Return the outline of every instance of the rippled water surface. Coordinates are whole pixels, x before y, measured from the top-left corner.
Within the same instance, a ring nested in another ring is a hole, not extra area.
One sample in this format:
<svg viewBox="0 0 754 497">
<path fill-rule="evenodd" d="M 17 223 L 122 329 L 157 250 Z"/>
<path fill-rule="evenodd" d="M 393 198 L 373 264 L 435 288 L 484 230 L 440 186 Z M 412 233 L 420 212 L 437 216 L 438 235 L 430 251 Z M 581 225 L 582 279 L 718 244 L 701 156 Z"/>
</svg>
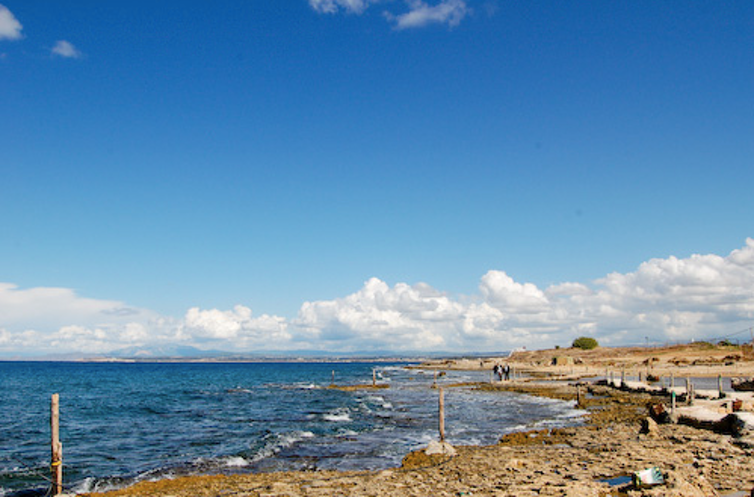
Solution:
<svg viewBox="0 0 754 497">
<path fill-rule="evenodd" d="M 0 496 L 28 490 L 46 492 L 49 460 L 49 409 L 51 393 L 60 393 L 61 430 L 66 485 L 76 492 L 110 488 L 145 479 L 157 479 L 182 474 L 308 469 L 376 469 L 396 466 L 407 452 L 423 446 L 437 437 L 437 390 L 431 388 L 434 374 L 405 368 L 406 364 L 366 363 L 138 364 L 47 363 L 6 363 L 0 363 Z M 453 445 L 494 443 L 502 433 L 524 428 L 577 423 L 579 414 L 570 403 L 507 393 L 483 393 L 464 388 L 447 388 L 445 392 L 447 438 Z M 374 369 L 379 383 L 390 384 L 388 389 L 347 392 L 329 389 L 334 371 L 337 385 L 371 383 Z M 437 381 L 441 386 L 464 381 L 487 381 L 490 373 L 450 372 Z"/>
</svg>

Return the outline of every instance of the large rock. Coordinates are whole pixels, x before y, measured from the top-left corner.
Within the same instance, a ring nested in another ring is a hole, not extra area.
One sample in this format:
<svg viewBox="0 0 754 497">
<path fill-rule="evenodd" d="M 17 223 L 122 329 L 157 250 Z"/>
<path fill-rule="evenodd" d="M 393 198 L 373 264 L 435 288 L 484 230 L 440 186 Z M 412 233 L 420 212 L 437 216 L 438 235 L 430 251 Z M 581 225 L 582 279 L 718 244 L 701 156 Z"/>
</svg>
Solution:
<svg viewBox="0 0 754 497">
<path fill-rule="evenodd" d="M 642 420 L 640 433 L 652 437 L 656 437 L 658 434 L 658 425 L 652 417 L 647 417 Z"/>
<path fill-rule="evenodd" d="M 429 456 L 435 455 L 456 456 L 456 451 L 453 446 L 446 442 L 431 441 L 425 450 L 425 454 Z"/>
</svg>

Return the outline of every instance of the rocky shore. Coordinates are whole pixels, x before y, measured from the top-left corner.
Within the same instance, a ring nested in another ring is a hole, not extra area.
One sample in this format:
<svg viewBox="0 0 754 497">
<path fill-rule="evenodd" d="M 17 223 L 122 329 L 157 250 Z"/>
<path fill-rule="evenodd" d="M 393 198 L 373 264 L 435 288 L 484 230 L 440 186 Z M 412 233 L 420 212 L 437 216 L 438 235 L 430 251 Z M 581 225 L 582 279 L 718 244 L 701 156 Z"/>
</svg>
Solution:
<svg viewBox="0 0 754 497">
<path fill-rule="evenodd" d="M 423 450 L 408 454 L 399 468 L 381 471 L 341 472 L 322 471 L 233 475 L 198 476 L 151 482 L 143 482 L 126 489 L 95 495 L 118 496 L 333 496 L 460 496 L 464 495 L 527 496 L 700 496 L 749 497 L 754 490 L 754 443 L 750 436 L 732 435 L 675 423 L 657 424 L 649 416 L 648 406 L 668 403 L 668 398 L 658 393 L 633 392 L 591 382 L 577 383 L 578 368 L 591 368 L 592 374 L 612 360 L 614 364 L 651 366 L 663 364 L 661 359 L 647 363 L 643 355 L 625 356 L 623 348 L 611 353 L 602 350 L 599 363 L 586 354 L 569 350 L 570 357 L 579 358 L 554 367 L 550 358 L 565 351 L 535 352 L 546 364 L 535 364 L 534 355 L 515 357 L 518 370 L 528 368 L 529 379 L 536 375 L 548 380 L 496 382 L 471 385 L 478 389 L 508 391 L 571 400 L 587 412 L 584 426 L 505 435 L 496 445 L 479 447 L 455 447 L 456 455 L 437 454 L 429 455 Z M 656 467 L 664 482 L 656 486 L 638 487 L 631 482 L 632 473 Z M 475 359 L 470 364 L 441 362 L 427 365 L 436 368 L 487 367 L 487 361 Z M 692 375 L 703 375 L 711 364 L 692 365 L 694 354 L 685 354 L 687 372 Z M 731 367 L 730 350 L 716 351 L 703 357 L 721 357 L 719 368 Z M 744 357 L 734 362 L 740 373 L 752 367 Z M 679 356 L 685 353 L 677 350 L 669 352 Z M 659 350 L 647 357 L 660 357 Z"/>
</svg>

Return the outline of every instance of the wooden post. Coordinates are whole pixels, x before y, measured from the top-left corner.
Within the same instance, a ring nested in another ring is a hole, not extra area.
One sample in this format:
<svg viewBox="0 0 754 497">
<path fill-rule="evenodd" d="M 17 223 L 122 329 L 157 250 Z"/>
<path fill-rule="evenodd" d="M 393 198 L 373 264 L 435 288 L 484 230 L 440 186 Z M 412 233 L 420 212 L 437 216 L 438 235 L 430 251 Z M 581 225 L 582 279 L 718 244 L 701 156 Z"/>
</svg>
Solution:
<svg viewBox="0 0 754 497">
<path fill-rule="evenodd" d="M 621 388 L 625 388 L 625 365 L 623 365 L 621 373 Z"/>
<path fill-rule="evenodd" d="M 373 369 L 373 387 L 377 386 L 376 385 L 376 371 L 377 370 Z"/>
<path fill-rule="evenodd" d="M 59 394 L 56 393 L 52 395 L 51 404 L 51 461 L 52 483 L 52 495 L 61 495 L 63 488 L 62 451 L 62 444 L 59 437 Z"/>
<path fill-rule="evenodd" d="M 718 376 L 718 388 L 719 398 L 721 399 L 725 397 L 725 395 L 723 389 L 722 375 L 720 373 Z"/>
<path fill-rule="evenodd" d="M 445 414 L 444 395 L 444 391 L 441 386 L 439 389 L 439 429 L 440 441 L 443 442 L 445 441 Z"/>
<path fill-rule="evenodd" d="M 687 404 L 690 404 L 690 399 L 691 389 L 689 376 L 685 378 L 686 386 L 686 396 Z"/>
<path fill-rule="evenodd" d="M 693 405 L 695 396 L 694 387 L 693 382 L 692 384 L 690 380 L 687 376 L 686 380 L 687 382 L 687 405 Z"/>
</svg>

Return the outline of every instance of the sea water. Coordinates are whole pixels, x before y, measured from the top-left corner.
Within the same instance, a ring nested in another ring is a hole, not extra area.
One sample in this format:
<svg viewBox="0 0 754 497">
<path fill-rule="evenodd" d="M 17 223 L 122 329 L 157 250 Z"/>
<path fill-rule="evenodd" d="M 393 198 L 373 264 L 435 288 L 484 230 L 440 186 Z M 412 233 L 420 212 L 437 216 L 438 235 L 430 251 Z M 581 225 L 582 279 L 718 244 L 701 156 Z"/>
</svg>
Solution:
<svg viewBox="0 0 754 497">
<path fill-rule="evenodd" d="M 435 381 L 441 386 L 464 382 L 490 381 L 490 372 L 448 372 L 436 380 L 433 372 L 408 368 L 406 363 L 363 362 L 209 363 L 68 363 L 0 362 L 0 496 L 44 494 L 49 487 L 50 435 L 50 396 L 60 393 L 60 435 L 64 452 L 64 482 L 72 492 L 101 491 L 142 481 L 192 474 L 328 469 L 355 470 L 397 467 L 405 454 L 437 439 L 438 390 L 431 387 Z M 580 411 L 574 410 L 573 403 L 504 392 L 472 391 L 471 387 L 445 388 L 446 438 L 453 445 L 492 444 L 503 434 L 517 430 L 579 423 Z M 334 378 L 337 385 L 372 384 L 373 374 L 389 389 L 346 391 L 327 388 Z"/>
</svg>

